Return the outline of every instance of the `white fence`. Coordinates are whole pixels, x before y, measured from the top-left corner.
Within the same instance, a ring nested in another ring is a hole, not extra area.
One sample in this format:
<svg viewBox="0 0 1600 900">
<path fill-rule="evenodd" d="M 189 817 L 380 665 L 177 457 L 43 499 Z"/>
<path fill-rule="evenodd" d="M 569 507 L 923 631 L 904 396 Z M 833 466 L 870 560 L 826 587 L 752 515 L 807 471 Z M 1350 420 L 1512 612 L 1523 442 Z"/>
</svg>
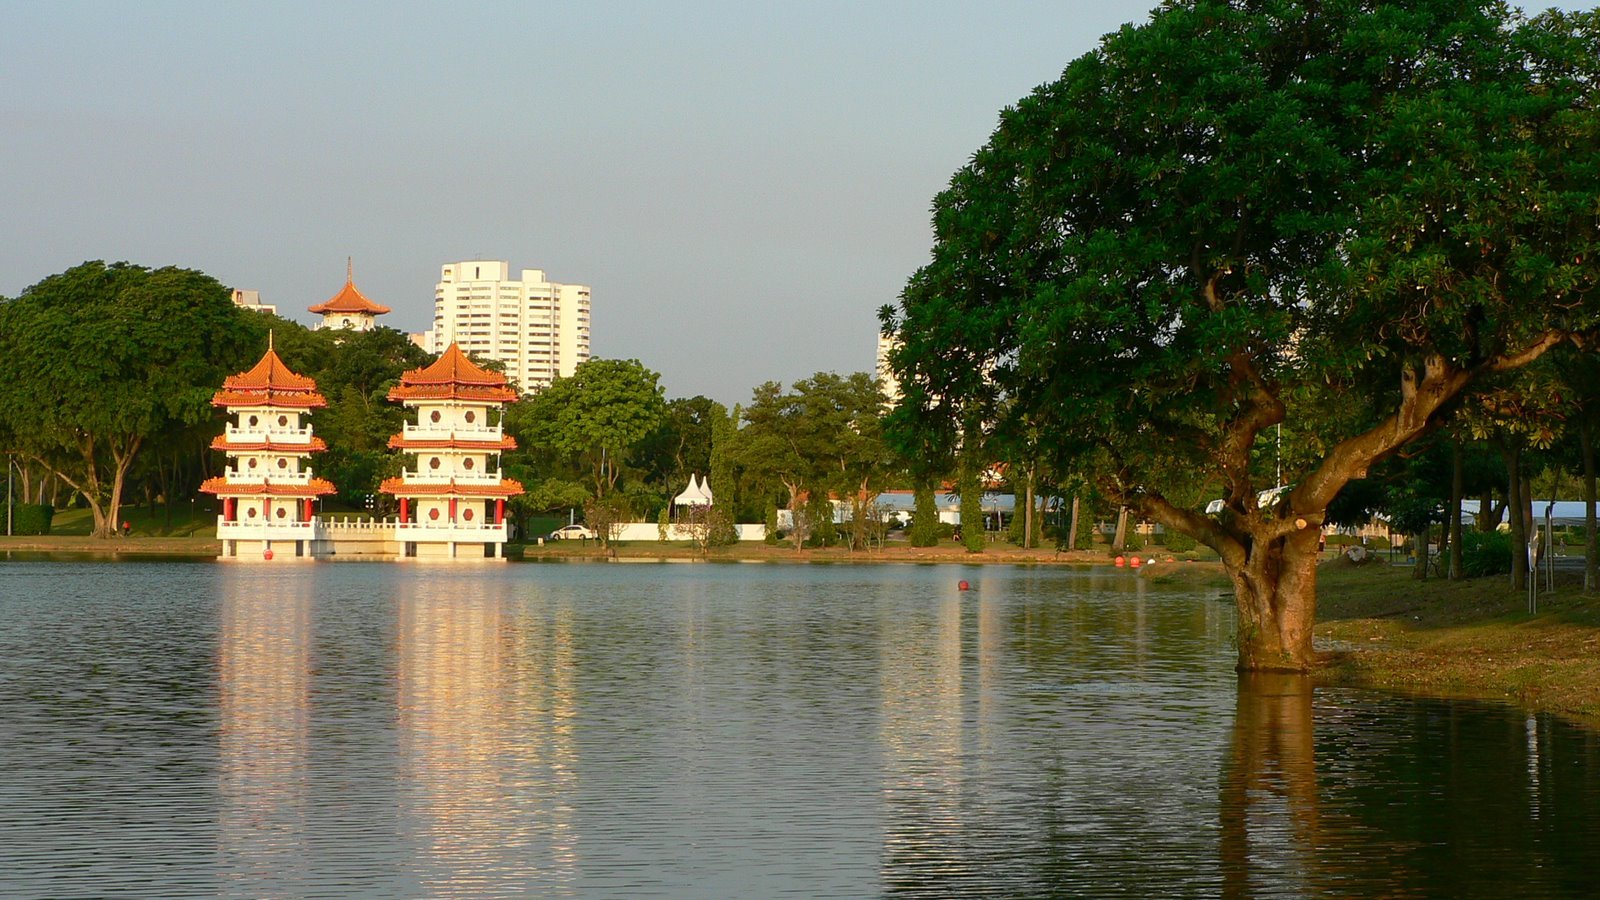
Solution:
<svg viewBox="0 0 1600 900">
<path fill-rule="evenodd" d="M 620 524 L 617 539 L 621 541 L 661 541 L 660 526 L 656 523 L 637 522 Z M 765 539 L 765 526 L 761 524 L 735 524 L 740 541 L 759 541 Z M 671 541 L 688 541 L 694 539 L 689 529 L 679 524 L 668 525 L 666 540 Z"/>
</svg>

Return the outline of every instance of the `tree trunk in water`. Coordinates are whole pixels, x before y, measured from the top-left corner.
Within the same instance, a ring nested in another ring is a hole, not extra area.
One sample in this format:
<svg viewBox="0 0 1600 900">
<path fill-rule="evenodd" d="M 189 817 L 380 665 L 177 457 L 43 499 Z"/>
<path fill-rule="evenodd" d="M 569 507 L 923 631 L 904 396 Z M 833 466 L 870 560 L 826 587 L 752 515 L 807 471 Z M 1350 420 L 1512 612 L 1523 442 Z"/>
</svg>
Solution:
<svg viewBox="0 0 1600 900">
<path fill-rule="evenodd" d="M 1112 546 L 1113 553 L 1122 553 L 1125 548 L 1128 513 L 1127 507 L 1120 507 L 1119 511 Z"/>
<path fill-rule="evenodd" d="M 1522 496 L 1522 481 L 1520 473 L 1520 447 L 1513 443 L 1502 446 L 1502 454 L 1508 471 L 1507 509 L 1508 513 L 1512 547 L 1510 583 L 1513 590 L 1525 590 L 1527 585 L 1528 566 L 1526 553 L 1528 532 L 1527 505 Z"/>
<path fill-rule="evenodd" d="M 1236 593 L 1238 611 L 1238 670 L 1242 672 L 1307 672 L 1315 666 L 1311 635 L 1314 626 L 1318 529 L 1302 528 L 1281 539 L 1253 542 L 1241 566 L 1224 561 Z"/>
<path fill-rule="evenodd" d="M 1070 528 L 1067 539 L 1067 550 L 1077 550 L 1076 546 L 1079 523 L 1080 503 L 1079 498 L 1075 495 L 1072 502 L 1072 508 L 1070 520 Z"/>
<path fill-rule="evenodd" d="M 1447 539 L 1448 549 L 1447 577 L 1450 581 L 1463 579 L 1462 520 L 1461 508 L 1464 490 L 1463 455 L 1460 441 L 1452 442 L 1452 479 L 1451 483 Z"/>
<path fill-rule="evenodd" d="M 1600 587 L 1600 546 L 1597 542 L 1596 489 L 1596 472 L 1592 430 L 1589 421 L 1583 421 L 1578 428 L 1583 472 L 1583 498 L 1585 506 L 1585 566 L 1584 591 L 1592 592 Z"/>
</svg>

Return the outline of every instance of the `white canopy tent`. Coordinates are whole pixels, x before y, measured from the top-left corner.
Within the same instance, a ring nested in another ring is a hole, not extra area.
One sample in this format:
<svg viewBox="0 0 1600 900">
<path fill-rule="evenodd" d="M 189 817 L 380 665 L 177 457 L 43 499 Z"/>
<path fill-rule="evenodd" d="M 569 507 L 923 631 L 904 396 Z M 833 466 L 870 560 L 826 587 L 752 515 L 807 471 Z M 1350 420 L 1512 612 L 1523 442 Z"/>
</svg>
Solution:
<svg viewBox="0 0 1600 900">
<path fill-rule="evenodd" d="M 688 487 L 673 500 L 675 506 L 712 506 L 713 498 L 709 485 L 709 480 L 701 481 L 696 474 L 691 474 Z"/>
</svg>

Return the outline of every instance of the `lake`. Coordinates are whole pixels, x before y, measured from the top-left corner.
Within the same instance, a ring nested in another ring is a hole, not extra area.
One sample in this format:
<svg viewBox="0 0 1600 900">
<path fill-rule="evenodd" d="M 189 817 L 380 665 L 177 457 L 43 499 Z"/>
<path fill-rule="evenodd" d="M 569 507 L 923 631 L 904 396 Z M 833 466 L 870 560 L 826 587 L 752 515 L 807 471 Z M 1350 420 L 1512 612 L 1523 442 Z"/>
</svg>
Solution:
<svg viewBox="0 0 1600 900">
<path fill-rule="evenodd" d="M 1124 570 L 952 566 L 608 563 L 435 567 L 397 564 L 226 565 L 209 562 L 0 562 L 0 896 L 846 896 L 975 894 L 1097 896 L 1580 896 L 1600 893 L 1600 734 L 1497 705 L 1315 689 L 1301 679 L 1235 677 L 1232 606 L 1209 592 L 1160 589 Z"/>
</svg>

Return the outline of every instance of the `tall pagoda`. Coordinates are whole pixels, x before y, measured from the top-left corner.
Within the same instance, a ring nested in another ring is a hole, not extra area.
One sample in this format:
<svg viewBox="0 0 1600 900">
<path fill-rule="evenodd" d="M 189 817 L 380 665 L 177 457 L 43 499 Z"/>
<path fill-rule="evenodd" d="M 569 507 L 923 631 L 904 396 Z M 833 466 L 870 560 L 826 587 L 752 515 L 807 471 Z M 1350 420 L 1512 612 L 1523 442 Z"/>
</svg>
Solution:
<svg viewBox="0 0 1600 900">
<path fill-rule="evenodd" d="M 314 499 L 336 491 L 329 481 L 314 477 L 306 464 L 311 454 L 327 449 L 323 441 L 313 435 L 309 421 L 310 411 L 327 405 L 314 380 L 291 371 L 270 347 L 253 369 L 225 378 L 223 388 L 213 396 L 213 405 L 227 410 L 234 419 L 210 446 L 226 453 L 229 463 L 226 474 L 206 480 L 199 490 L 220 497 L 223 508 L 217 524 L 223 558 L 305 558 L 318 554 Z"/>
<path fill-rule="evenodd" d="M 326 302 L 309 307 L 309 312 L 321 315 L 323 320 L 315 327 L 319 329 L 338 329 L 356 331 L 369 331 L 376 327 L 376 317 L 391 312 L 390 308 L 373 302 L 363 295 L 353 284 L 353 261 L 347 258 L 347 281 L 341 290 Z"/>
<path fill-rule="evenodd" d="M 429 559 L 503 559 L 501 548 L 506 540 L 505 507 L 507 498 L 524 493 L 520 482 L 500 477 L 499 454 L 516 447 L 515 440 L 503 434 L 501 415 L 504 406 L 518 398 L 505 377 L 476 366 L 453 342 L 437 361 L 427 367 L 406 372 L 387 398 L 416 411 L 415 425 L 408 423 L 388 444 L 414 458 L 414 466 L 383 482 L 379 490 L 398 497 L 400 510 L 396 536 L 402 556 Z"/>
</svg>

